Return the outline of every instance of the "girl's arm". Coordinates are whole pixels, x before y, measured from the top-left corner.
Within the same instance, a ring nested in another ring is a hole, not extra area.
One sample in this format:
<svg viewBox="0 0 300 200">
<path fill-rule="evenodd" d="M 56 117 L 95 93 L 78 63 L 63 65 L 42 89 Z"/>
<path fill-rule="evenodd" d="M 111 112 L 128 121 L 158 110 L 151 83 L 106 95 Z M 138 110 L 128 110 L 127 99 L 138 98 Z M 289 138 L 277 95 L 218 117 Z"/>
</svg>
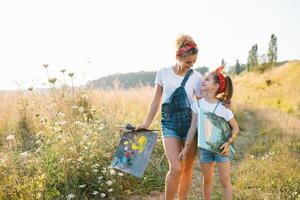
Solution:
<svg viewBox="0 0 300 200">
<path fill-rule="evenodd" d="M 191 123 L 187 136 L 187 137 L 183 150 L 179 153 L 178 158 L 180 160 L 184 160 L 191 147 L 192 142 L 194 139 L 196 131 L 197 114 L 193 112 L 192 111 L 192 116 Z"/>
<path fill-rule="evenodd" d="M 219 148 L 224 150 L 221 153 L 221 154 L 226 155 L 229 153 L 229 145 L 233 143 L 234 140 L 237 136 L 239 131 L 239 127 L 237 122 L 235 118 L 233 117 L 229 122 L 230 125 L 232 129 L 231 136 L 231 137 L 227 139 L 227 141 Z"/>
<path fill-rule="evenodd" d="M 156 84 L 155 91 L 155 93 L 150 107 L 146 118 L 143 124 L 137 126 L 136 129 L 147 129 L 149 127 L 153 120 L 159 108 L 161 101 L 163 89 L 163 87 L 158 84 Z"/>
</svg>

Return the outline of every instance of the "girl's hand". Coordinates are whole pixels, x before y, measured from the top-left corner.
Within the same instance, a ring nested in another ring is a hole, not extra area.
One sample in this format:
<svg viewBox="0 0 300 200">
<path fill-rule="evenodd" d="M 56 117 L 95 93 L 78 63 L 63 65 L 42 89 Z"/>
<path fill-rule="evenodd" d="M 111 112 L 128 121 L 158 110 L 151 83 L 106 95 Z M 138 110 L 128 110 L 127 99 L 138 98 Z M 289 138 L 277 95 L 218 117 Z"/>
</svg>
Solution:
<svg viewBox="0 0 300 200">
<path fill-rule="evenodd" d="M 178 160 L 185 160 L 187 156 L 188 152 L 188 149 L 187 148 L 183 148 L 181 152 L 180 152 L 178 156 Z"/>
<path fill-rule="evenodd" d="M 229 146 L 230 146 L 228 142 L 226 142 L 219 148 L 222 149 L 223 149 L 221 153 L 222 155 L 227 156 L 229 155 Z"/>
</svg>

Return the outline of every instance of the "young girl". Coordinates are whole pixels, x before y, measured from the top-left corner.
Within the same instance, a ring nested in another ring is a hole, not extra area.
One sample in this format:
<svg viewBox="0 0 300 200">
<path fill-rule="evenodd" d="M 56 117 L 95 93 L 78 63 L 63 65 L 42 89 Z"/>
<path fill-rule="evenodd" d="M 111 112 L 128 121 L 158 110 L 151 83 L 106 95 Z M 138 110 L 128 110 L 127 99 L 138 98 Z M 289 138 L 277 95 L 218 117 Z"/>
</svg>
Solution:
<svg viewBox="0 0 300 200">
<path fill-rule="evenodd" d="M 193 104 L 192 106 L 193 112 L 191 125 L 184 148 L 179 154 L 178 158 L 184 160 L 191 146 L 191 142 L 195 136 L 196 128 L 196 120 L 198 116 L 198 146 L 200 161 L 203 177 L 203 196 L 205 200 L 209 200 L 212 192 L 213 174 L 214 164 L 216 163 L 218 169 L 223 190 L 223 198 L 226 200 L 231 200 L 233 197 L 232 186 L 230 176 L 230 161 L 229 156 L 231 145 L 239 131 L 239 127 L 231 110 L 225 107 L 222 102 L 229 102 L 233 93 L 233 89 L 232 82 L 229 76 L 224 76 L 221 72 L 224 67 L 222 66 L 207 75 L 202 83 L 201 91 L 204 92 L 205 96 L 199 100 L 198 104 Z M 214 139 L 211 137 L 216 137 L 214 133 L 221 133 L 225 126 L 224 126 L 224 118 L 227 122 L 225 125 L 229 125 L 229 135 L 224 143 L 219 145 L 214 145 L 210 142 Z M 216 146 L 220 148 L 220 154 L 215 151 L 211 151 L 201 148 L 205 145 L 216 148 Z M 223 118 L 221 121 L 218 117 Z"/>
</svg>

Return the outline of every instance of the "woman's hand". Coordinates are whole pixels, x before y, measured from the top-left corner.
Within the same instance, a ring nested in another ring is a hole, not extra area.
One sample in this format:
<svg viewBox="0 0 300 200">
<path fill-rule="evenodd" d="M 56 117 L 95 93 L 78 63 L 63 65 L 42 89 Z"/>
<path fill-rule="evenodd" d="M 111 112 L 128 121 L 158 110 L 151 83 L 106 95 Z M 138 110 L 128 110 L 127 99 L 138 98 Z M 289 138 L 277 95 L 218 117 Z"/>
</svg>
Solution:
<svg viewBox="0 0 300 200">
<path fill-rule="evenodd" d="M 187 158 L 188 150 L 186 147 L 184 148 L 183 148 L 181 152 L 180 152 L 178 156 L 178 160 L 185 160 Z"/>
<path fill-rule="evenodd" d="M 221 154 L 225 156 L 228 156 L 229 154 L 229 146 L 230 146 L 228 142 L 225 142 L 220 148 L 221 150 L 222 148 L 222 150 Z"/>
<path fill-rule="evenodd" d="M 135 130 L 148 129 L 149 125 L 145 123 L 142 124 L 138 125 L 137 125 L 135 129 Z"/>
</svg>

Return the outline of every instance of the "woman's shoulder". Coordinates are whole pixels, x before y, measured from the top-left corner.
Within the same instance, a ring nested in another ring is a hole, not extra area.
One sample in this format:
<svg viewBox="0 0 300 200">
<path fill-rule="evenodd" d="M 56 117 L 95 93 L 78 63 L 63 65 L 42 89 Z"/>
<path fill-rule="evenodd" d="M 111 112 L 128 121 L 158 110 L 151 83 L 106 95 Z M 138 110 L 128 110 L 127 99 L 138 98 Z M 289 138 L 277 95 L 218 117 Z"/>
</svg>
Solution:
<svg viewBox="0 0 300 200">
<path fill-rule="evenodd" d="M 201 79 L 202 81 L 203 77 L 202 74 L 199 72 L 195 70 L 194 71 L 192 75 L 193 78 L 197 79 Z"/>
</svg>

